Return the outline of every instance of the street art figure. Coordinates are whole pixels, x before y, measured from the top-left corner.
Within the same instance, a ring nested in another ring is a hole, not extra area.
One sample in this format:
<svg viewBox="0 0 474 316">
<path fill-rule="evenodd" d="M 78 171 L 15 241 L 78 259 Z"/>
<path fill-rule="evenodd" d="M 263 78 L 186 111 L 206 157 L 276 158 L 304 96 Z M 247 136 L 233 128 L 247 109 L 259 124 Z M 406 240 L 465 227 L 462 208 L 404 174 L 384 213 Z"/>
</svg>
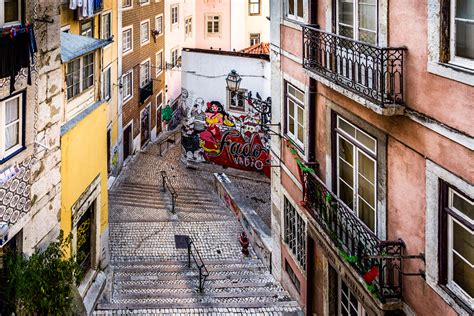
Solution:
<svg viewBox="0 0 474 316">
<path fill-rule="evenodd" d="M 188 110 L 182 126 L 182 136 L 183 158 L 189 161 L 204 161 L 238 169 L 263 172 L 270 177 L 269 138 L 262 127 L 262 115 L 252 108 L 244 115 L 238 116 L 232 116 L 224 110 L 224 106 L 219 101 L 210 101 L 204 107 L 204 100 L 198 98 Z"/>
</svg>

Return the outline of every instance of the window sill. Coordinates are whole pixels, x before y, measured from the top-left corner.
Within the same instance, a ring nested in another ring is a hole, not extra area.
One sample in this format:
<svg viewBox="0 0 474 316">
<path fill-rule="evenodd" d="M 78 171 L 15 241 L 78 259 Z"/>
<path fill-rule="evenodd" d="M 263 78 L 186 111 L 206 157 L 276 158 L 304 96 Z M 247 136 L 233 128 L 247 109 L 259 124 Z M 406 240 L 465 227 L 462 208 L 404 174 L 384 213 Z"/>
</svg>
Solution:
<svg viewBox="0 0 474 316">
<path fill-rule="evenodd" d="M 3 164 L 25 150 L 26 150 L 26 147 L 22 145 L 22 146 L 13 152 L 5 156 L 4 158 L 0 159 L 0 164 Z"/>
<path fill-rule="evenodd" d="M 296 20 L 286 17 L 284 17 L 283 21 L 283 25 L 294 29 L 300 31 L 302 31 L 302 27 L 304 23 L 304 21 L 300 21 Z"/>
<path fill-rule="evenodd" d="M 456 65 L 436 62 L 432 61 L 429 61 L 427 67 L 427 71 L 432 74 L 447 78 L 453 80 L 472 86 L 474 86 L 474 70 L 469 69 L 461 67 Z"/>
<path fill-rule="evenodd" d="M 442 284 L 438 284 L 439 288 L 443 291 L 456 302 L 459 307 L 462 308 L 463 311 L 467 311 L 469 315 L 472 315 L 474 312 L 474 310 L 470 308 L 467 302 L 461 298 L 453 291 L 447 286 Z"/>
</svg>

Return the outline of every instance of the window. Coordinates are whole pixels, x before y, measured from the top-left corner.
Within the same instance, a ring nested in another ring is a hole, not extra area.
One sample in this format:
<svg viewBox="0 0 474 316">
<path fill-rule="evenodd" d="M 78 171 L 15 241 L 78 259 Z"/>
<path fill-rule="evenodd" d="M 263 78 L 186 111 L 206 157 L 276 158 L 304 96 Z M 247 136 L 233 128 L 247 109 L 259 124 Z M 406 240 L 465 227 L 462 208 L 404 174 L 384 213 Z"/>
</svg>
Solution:
<svg viewBox="0 0 474 316">
<path fill-rule="evenodd" d="M 0 0 L 0 26 L 6 26 L 10 25 L 19 24 L 21 21 L 21 1 L 19 0 Z"/>
<path fill-rule="evenodd" d="M 94 37 L 94 28 L 93 21 L 94 20 L 90 19 L 83 22 L 81 22 L 80 29 L 80 33 L 82 36 L 93 37 Z"/>
<path fill-rule="evenodd" d="M 295 287 L 298 293 L 301 293 L 301 284 L 299 280 L 287 260 L 285 258 L 285 270 L 289 277 L 292 283 Z"/>
<path fill-rule="evenodd" d="M 175 5 L 171 6 L 171 24 L 173 25 L 178 23 L 179 15 L 179 7 L 178 5 Z"/>
<path fill-rule="evenodd" d="M 294 256 L 297 262 L 304 271 L 306 268 L 306 230 L 305 223 L 303 219 L 298 213 L 294 207 L 285 196 L 284 203 L 284 241 L 288 246 L 291 252 Z"/>
<path fill-rule="evenodd" d="M 102 76 L 102 99 L 109 100 L 111 97 L 111 67 L 109 67 L 103 71 Z"/>
<path fill-rule="evenodd" d="M 163 51 L 161 51 L 156 54 L 156 74 L 157 76 L 162 72 L 163 68 Z"/>
<path fill-rule="evenodd" d="M 375 45 L 377 44 L 377 27 L 378 23 L 377 12 L 377 0 L 337 0 L 337 31 L 340 35 Z"/>
<path fill-rule="evenodd" d="M 150 4 L 150 0 L 139 0 L 139 4 L 142 5 L 146 5 Z"/>
<path fill-rule="evenodd" d="M 111 13 L 109 12 L 110 13 L 106 13 L 101 16 L 102 20 L 101 29 L 101 38 L 103 39 L 107 39 L 111 37 Z"/>
<path fill-rule="evenodd" d="M 142 88 L 148 84 L 151 80 L 150 71 L 150 60 L 148 60 L 140 64 L 140 88 Z"/>
<path fill-rule="evenodd" d="M 440 272 L 442 283 L 455 295 L 459 297 L 472 309 L 474 309 L 474 200 L 461 193 L 456 189 L 443 182 L 442 189 L 443 195 L 440 222 L 440 228 L 442 247 L 443 250 L 440 255 L 442 256 Z"/>
<path fill-rule="evenodd" d="M 188 17 L 187 19 L 186 17 L 185 24 L 185 35 L 187 36 L 191 36 L 192 34 L 192 17 Z"/>
<path fill-rule="evenodd" d="M 163 92 L 161 91 L 156 97 L 156 104 L 157 108 L 161 106 L 162 106 L 163 102 Z"/>
<path fill-rule="evenodd" d="M 123 53 L 131 52 L 133 49 L 133 27 L 131 26 L 128 27 L 123 29 L 123 36 L 122 40 L 123 42 L 123 47 L 122 49 Z"/>
<path fill-rule="evenodd" d="M 239 91 L 235 92 L 236 91 L 231 91 L 227 89 L 228 102 L 229 108 L 230 110 L 245 111 L 246 98 L 247 90 L 241 89 Z"/>
<path fill-rule="evenodd" d="M 89 88 L 94 85 L 94 53 L 90 53 L 80 58 L 78 58 L 66 64 L 66 76 L 67 94 L 67 98 L 70 99 L 78 95 L 83 91 Z"/>
<path fill-rule="evenodd" d="M 3 128 L 3 132 L 0 135 L 0 154 L 2 159 L 14 153 L 23 147 L 23 94 L 19 94 L 4 101 L 0 101 L 0 123 Z"/>
<path fill-rule="evenodd" d="M 350 290 L 345 282 L 339 277 L 338 288 L 338 315 L 364 316 L 368 315 L 364 308 L 360 303 L 357 298 Z"/>
<path fill-rule="evenodd" d="M 451 0 L 451 11 L 450 40 L 451 62 L 474 69 L 474 2 L 467 0 Z"/>
<path fill-rule="evenodd" d="M 291 138 L 298 145 L 302 148 L 304 148 L 304 142 L 305 138 L 304 133 L 304 100 L 305 96 L 304 93 L 292 85 L 286 82 L 286 132 L 289 138 Z"/>
<path fill-rule="evenodd" d="M 286 0 L 286 6 L 287 4 L 286 11 L 287 9 L 286 14 L 288 18 L 294 19 L 300 21 L 302 21 L 304 17 L 303 2 L 305 0 Z"/>
<path fill-rule="evenodd" d="M 260 34 L 256 33 L 257 34 L 250 34 L 250 46 L 255 45 L 260 43 Z"/>
<path fill-rule="evenodd" d="M 155 30 L 160 36 L 163 32 L 163 17 L 162 15 L 155 17 Z"/>
<path fill-rule="evenodd" d="M 122 0 L 122 8 L 126 9 L 127 8 L 131 8 L 133 4 L 133 2 L 132 2 L 133 0 Z"/>
<path fill-rule="evenodd" d="M 336 139 L 337 161 L 336 165 L 337 173 L 337 194 L 349 208 L 351 208 L 366 225 L 371 230 L 376 233 L 377 231 L 377 190 L 376 186 L 377 182 L 377 140 L 352 124 L 338 116 L 336 130 Z"/>
<path fill-rule="evenodd" d="M 249 0 L 249 15 L 260 15 L 260 0 Z"/>
<path fill-rule="evenodd" d="M 171 67 L 173 68 L 177 66 L 178 62 L 178 50 L 177 48 L 172 50 L 171 51 Z"/>
<path fill-rule="evenodd" d="M 207 16 L 207 33 L 211 35 L 218 34 L 220 31 L 220 17 L 216 15 L 211 15 Z"/>
<path fill-rule="evenodd" d="M 145 45 L 145 44 L 149 43 L 150 39 L 150 21 L 148 20 L 141 22 L 140 27 L 140 35 L 141 45 Z"/>
<path fill-rule="evenodd" d="M 123 103 L 124 103 L 129 100 L 133 97 L 133 73 L 131 69 L 130 71 L 124 74 L 122 78 L 122 89 Z"/>
</svg>

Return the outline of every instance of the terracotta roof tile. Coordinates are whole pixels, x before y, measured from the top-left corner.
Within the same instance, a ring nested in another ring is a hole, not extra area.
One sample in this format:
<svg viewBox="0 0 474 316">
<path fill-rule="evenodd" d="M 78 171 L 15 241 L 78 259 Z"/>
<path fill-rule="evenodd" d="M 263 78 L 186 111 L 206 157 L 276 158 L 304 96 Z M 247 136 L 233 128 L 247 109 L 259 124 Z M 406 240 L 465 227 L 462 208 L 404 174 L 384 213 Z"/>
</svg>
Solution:
<svg viewBox="0 0 474 316">
<path fill-rule="evenodd" d="M 242 53 L 257 54 L 264 54 L 269 55 L 270 53 L 270 48 L 269 43 L 258 43 L 242 50 L 241 51 Z"/>
</svg>

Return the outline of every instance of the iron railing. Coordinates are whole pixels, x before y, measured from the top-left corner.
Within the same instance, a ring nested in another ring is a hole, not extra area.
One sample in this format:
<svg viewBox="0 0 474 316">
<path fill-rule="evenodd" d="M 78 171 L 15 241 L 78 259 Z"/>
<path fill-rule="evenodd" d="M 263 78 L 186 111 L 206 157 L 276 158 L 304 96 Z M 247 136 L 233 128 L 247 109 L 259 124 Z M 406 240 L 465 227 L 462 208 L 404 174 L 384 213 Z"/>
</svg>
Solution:
<svg viewBox="0 0 474 316">
<path fill-rule="evenodd" d="M 325 32 L 313 26 L 303 26 L 303 67 L 357 94 L 381 107 L 391 104 L 404 104 L 403 90 L 404 86 L 404 55 L 406 48 L 379 47 L 331 33 Z"/>
<path fill-rule="evenodd" d="M 191 260 L 192 258 L 194 262 L 198 269 L 199 275 L 199 285 L 198 289 L 201 294 L 204 290 L 204 284 L 206 280 L 209 275 L 209 272 L 205 265 L 203 260 L 191 237 L 187 238 L 188 260 L 188 267 L 191 268 Z"/>
<path fill-rule="evenodd" d="M 166 192 L 167 188 L 169 192 L 170 192 L 171 196 L 172 207 L 171 211 L 174 215 L 175 211 L 176 201 L 178 197 L 178 195 L 176 191 L 172 185 L 170 180 L 168 176 L 167 175 L 166 171 L 161 171 L 162 181 L 162 191 L 165 192 Z"/>
<path fill-rule="evenodd" d="M 342 202 L 336 195 L 332 193 L 318 177 L 311 173 L 305 173 L 305 205 L 311 215 L 339 250 L 339 255 L 348 262 L 363 276 L 370 271 L 375 270 L 376 277 L 369 286 L 373 293 L 383 301 L 389 298 L 400 298 L 402 289 L 402 257 L 405 246 L 403 240 L 391 241 L 382 241 L 359 219 L 357 215 Z"/>
<path fill-rule="evenodd" d="M 163 153 L 167 151 L 168 150 L 170 146 L 177 144 L 177 138 L 181 136 L 181 132 L 180 129 L 176 129 L 170 133 L 167 137 L 161 140 L 157 143 L 157 145 L 159 149 L 159 157 L 163 156 Z"/>
<path fill-rule="evenodd" d="M 153 81 L 151 81 L 144 86 L 140 88 L 140 104 L 144 104 L 147 99 L 152 95 L 153 95 Z"/>
</svg>

